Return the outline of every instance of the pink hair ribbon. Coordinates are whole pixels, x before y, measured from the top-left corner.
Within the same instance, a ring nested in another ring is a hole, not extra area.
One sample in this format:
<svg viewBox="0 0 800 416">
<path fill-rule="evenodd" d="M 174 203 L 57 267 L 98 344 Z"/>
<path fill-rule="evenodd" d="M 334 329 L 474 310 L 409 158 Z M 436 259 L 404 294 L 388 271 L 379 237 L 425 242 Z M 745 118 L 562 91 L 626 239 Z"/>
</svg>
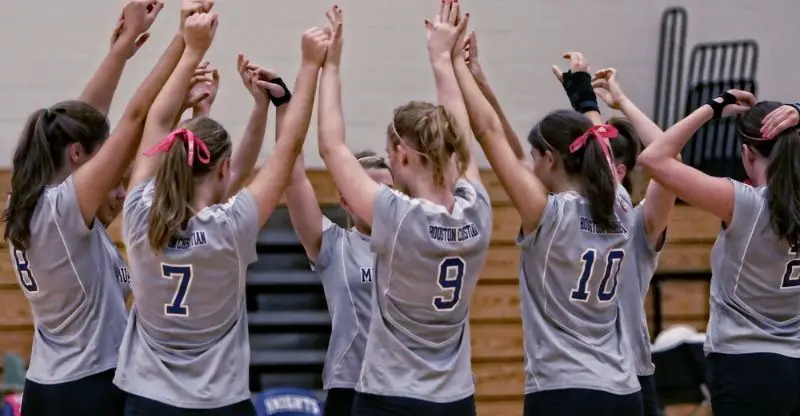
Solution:
<svg viewBox="0 0 800 416">
<path fill-rule="evenodd" d="M 577 138 L 570 144 L 569 149 L 570 153 L 574 153 L 586 145 L 588 141 L 593 138 L 598 140 L 599 143 L 604 154 L 609 161 L 613 161 L 613 158 L 608 141 L 610 139 L 616 138 L 618 135 L 618 131 L 615 127 L 605 124 L 603 125 L 595 125 L 589 128 L 584 134 Z"/>
<path fill-rule="evenodd" d="M 143 155 L 151 156 L 159 152 L 168 152 L 177 140 L 184 140 L 188 146 L 188 161 L 189 167 L 193 165 L 196 146 L 198 151 L 197 158 L 201 163 L 206 164 L 210 163 L 210 153 L 204 142 L 191 131 L 187 129 L 177 129 L 171 133 L 160 143 L 146 151 Z"/>
</svg>

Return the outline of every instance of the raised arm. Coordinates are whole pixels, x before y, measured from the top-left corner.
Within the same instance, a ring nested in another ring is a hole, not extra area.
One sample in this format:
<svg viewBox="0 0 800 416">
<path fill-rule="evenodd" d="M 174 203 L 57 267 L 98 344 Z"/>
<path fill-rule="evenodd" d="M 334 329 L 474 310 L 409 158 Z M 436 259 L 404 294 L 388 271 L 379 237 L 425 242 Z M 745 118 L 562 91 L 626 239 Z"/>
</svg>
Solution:
<svg viewBox="0 0 800 416">
<path fill-rule="evenodd" d="M 239 54 L 237 61 L 238 70 L 243 83 L 254 99 L 254 104 L 241 141 L 237 145 L 232 154 L 229 180 L 227 194 L 231 196 L 238 192 L 250 176 L 256 163 L 262 147 L 266 130 L 270 96 L 278 94 L 282 95 L 288 93 L 279 85 L 267 81 L 278 77 L 274 72 L 250 63 L 243 55 Z"/>
<path fill-rule="evenodd" d="M 520 160 L 525 161 L 526 159 L 522 143 L 511 125 L 504 112 L 497 97 L 491 88 L 487 78 L 479 62 L 479 53 L 477 37 L 473 30 L 467 39 L 464 47 L 466 54 L 466 63 L 472 73 L 479 88 L 498 116 L 502 125 L 505 136 L 516 157 Z"/>
<path fill-rule="evenodd" d="M 465 62 L 456 62 L 455 71 L 467 108 L 472 129 L 476 137 L 500 181 L 521 216 L 523 232 L 528 234 L 537 228 L 547 202 L 547 190 L 536 177 L 514 153 L 505 136 L 503 127 L 497 115 L 481 91 Z"/>
<path fill-rule="evenodd" d="M 675 157 L 698 129 L 717 115 L 725 116 L 738 114 L 747 110 L 756 102 L 754 96 L 746 91 L 732 90 L 713 100 L 711 104 L 704 105 L 669 129 L 662 138 L 656 140 L 640 154 L 638 163 L 645 168 L 653 179 L 684 201 L 713 214 L 726 223 L 730 223 L 733 211 L 733 185 L 729 180 L 708 175 L 675 159 Z"/>
<path fill-rule="evenodd" d="M 153 100 L 174 68 L 184 46 L 182 37 L 177 34 L 155 67 L 134 94 L 117 125 L 104 145 L 99 149 L 98 153 L 73 174 L 73 180 L 82 214 L 87 226 L 92 223 L 99 207 L 106 202 L 109 192 L 117 185 L 133 159 L 141 138 L 143 125 Z M 124 32 L 142 33 L 156 9 L 148 11 L 146 3 L 135 2 L 128 5 L 125 12 L 123 32 L 120 36 L 128 36 Z"/>
<path fill-rule="evenodd" d="M 292 225 L 297 234 L 299 239 L 305 250 L 310 261 L 316 262 L 321 248 L 322 238 L 323 215 L 321 210 L 313 187 L 306 174 L 302 155 L 300 155 L 294 166 L 290 183 L 286 191 L 286 200 Z"/>
<path fill-rule="evenodd" d="M 570 68 L 567 72 L 563 72 L 555 65 L 552 66 L 552 71 L 556 78 L 562 85 L 569 99 L 573 109 L 583 114 L 592 121 L 593 125 L 599 125 L 604 124 L 601 118 L 596 96 L 592 88 L 588 62 L 584 55 L 579 52 L 567 52 L 562 57 L 570 61 Z"/>
<path fill-rule="evenodd" d="M 203 61 L 195 70 L 194 76 L 191 78 L 190 86 L 179 113 L 176 117 L 174 124 L 176 126 L 180 123 L 184 113 L 191 108 L 192 112 L 192 118 L 201 117 L 209 117 L 211 108 L 216 98 L 219 87 L 219 71 L 207 61 Z"/>
<path fill-rule="evenodd" d="M 270 216 L 287 186 L 293 165 L 301 151 L 309 126 L 320 67 L 323 63 L 330 40 L 330 35 L 315 27 L 305 32 L 302 39 L 302 61 L 295 84 L 295 91 L 286 111 L 285 119 L 281 127 L 274 150 L 247 189 L 253 195 L 259 206 L 259 224 L 263 225 Z"/>
<path fill-rule="evenodd" d="M 596 72 L 593 85 L 598 96 L 612 109 L 621 110 L 633 127 L 645 148 L 664 136 L 664 132 L 632 102 L 625 96 L 616 79 L 616 69 L 610 68 Z M 650 180 L 646 191 L 643 211 L 645 231 L 652 247 L 656 246 L 669 223 L 676 199 L 675 195 L 656 181 Z M 680 160 L 679 153 L 672 156 Z"/>
<path fill-rule="evenodd" d="M 147 31 L 164 5 L 163 1 L 155 0 L 133 0 L 128 4 L 120 17 L 112 34 L 110 51 L 82 91 L 79 100 L 87 103 L 105 115 L 108 115 L 112 100 L 117 88 L 127 60 L 131 58 L 146 41 L 149 37 Z M 143 8 L 148 11 L 143 25 L 139 26 L 139 21 L 124 22 L 127 13 L 130 18 L 131 13 L 139 11 Z M 136 29 L 143 29 L 143 32 L 135 33 Z M 126 30 L 126 25 L 131 26 L 130 30 Z"/>
<path fill-rule="evenodd" d="M 157 96 L 147 117 L 140 151 L 136 158 L 131 177 L 129 189 L 133 189 L 140 183 L 154 175 L 163 156 L 159 153 L 152 156 L 145 156 L 144 151 L 155 145 L 173 130 L 175 121 L 181 110 L 183 101 L 187 94 L 193 74 L 210 46 L 215 34 L 217 26 L 217 15 L 213 13 L 197 13 L 187 17 L 183 33 L 186 47 L 172 73 Z"/>
<path fill-rule="evenodd" d="M 319 152 L 340 192 L 350 205 L 356 214 L 366 222 L 372 224 L 374 198 L 381 187 L 363 169 L 347 146 L 345 140 L 345 131 L 341 101 L 341 88 L 340 69 L 343 37 L 342 11 L 335 6 L 326 13 L 332 25 L 332 39 L 322 71 L 320 83 L 320 101 L 318 111 L 318 140 Z"/>
<path fill-rule="evenodd" d="M 426 20 L 427 43 L 430 61 L 432 66 L 436 88 L 438 104 L 442 105 L 452 114 L 461 130 L 461 134 L 468 138 L 472 136 L 469 126 L 469 119 L 462 95 L 453 69 L 454 61 L 466 59 L 462 39 L 468 23 L 468 15 L 462 17 L 459 2 L 452 0 L 445 0 L 440 3 L 440 8 L 433 20 Z M 465 171 L 465 175 L 469 180 L 480 183 L 481 180 L 472 149 L 472 143 L 470 139 L 470 152 L 469 163 Z"/>
</svg>

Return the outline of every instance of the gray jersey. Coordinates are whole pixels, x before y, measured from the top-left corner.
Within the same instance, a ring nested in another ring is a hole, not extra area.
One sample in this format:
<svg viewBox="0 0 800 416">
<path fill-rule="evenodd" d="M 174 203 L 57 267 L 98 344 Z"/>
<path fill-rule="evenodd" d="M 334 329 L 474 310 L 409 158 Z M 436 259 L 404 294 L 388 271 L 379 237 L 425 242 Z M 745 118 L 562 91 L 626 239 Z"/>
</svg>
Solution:
<svg viewBox="0 0 800 416">
<path fill-rule="evenodd" d="M 367 346 L 358 391 L 378 395 L 407 397 L 434 402 L 453 402 L 474 394 L 474 382 L 472 373 L 469 322 L 470 301 L 485 260 L 492 232 L 492 212 L 488 194 L 482 185 L 462 179 L 455 186 L 456 202 L 451 214 L 442 206 L 420 199 L 412 199 L 385 186 L 375 195 L 371 247 L 376 256 L 372 316 Z"/>
<path fill-rule="evenodd" d="M 160 254 L 153 252 L 148 241 L 148 223 L 155 183 L 151 180 L 136 186 L 124 202 L 124 233 L 129 255 L 135 302 L 120 350 L 120 358 L 114 382 L 124 391 L 181 408 L 198 409 L 219 408 L 250 398 L 248 373 L 250 356 L 245 297 L 246 271 L 248 265 L 256 260 L 256 238 L 259 230 L 257 205 L 253 197 L 245 188 L 224 204 L 212 205 L 198 212 L 189 221 L 186 229 L 174 237 Z"/>
<path fill-rule="evenodd" d="M 12 264 L 17 272 L 18 281 L 30 304 L 35 327 L 33 345 L 27 378 L 42 385 L 68 382 L 114 368 L 117 363 L 117 353 L 124 331 L 127 314 L 124 298 L 128 284 L 128 274 L 121 256 L 99 221 L 95 220 L 91 229 L 86 226 L 81 213 L 72 177 L 68 177 L 62 184 L 46 188 L 39 200 L 30 223 L 31 234 L 27 250 L 23 252 L 10 246 Z"/>
<path fill-rule="evenodd" d="M 711 308 L 704 351 L 731 354 L 754 353 L 773 353 L 796 358 L 800 357 L 800 261 L 800 255 L 792 250 L 786 241 L 778 238 L 770 226 L 770 212 L 766 202 L 766 187 L 755 188 L 732 180 L 734 187 L 734 203 L 731 223 L 720 233 L 712 251 Z"/>
<path fill-rule="evenodd" d="M 630 233 L 633 223 L 633 211 L 629 197 L 623 188 L 618 187 L 618 202 L 615 206 L 616 219 L 612 228 L 603 228 L 591 219 L 589 202 L 577 193 L 571 192 L 550 195 L 537 230 L 520 239 L 519 243 L 522 248 L 520 290 L 525 349 L 526 393 L 548 390 L 574 388 L 600 390 L 616 394 L 632 394 L 640 389 L 636 376 L 630 346 L 621 323 L 617 293 L 618 285 L 633 283 L 624 281 L 625 274 L 619 272 L 631 263 L 625 256 L 631 252 Z"/>
<path fill-rule="evenodd" d="M 629 338 L 634 356 L 636 371 L 637 376 L 649 376 L 654 374 L 655 368 L 651 358 L 651 342 L 644 307 L 644 300 L 647 294 L 650 283 L 657 267 L 660 251 L 663 246 L 665 233 L 661 237 L 656 248 L 651 245 L 646 232 L 644 214 L 644 201 L 634 209 L 634 224 L 631 235 L 631 248 L 626 254 L 624 267 L 621 272 L 623 283 L 619 285 L 619 302 L 626 334 Z"/>
<path fill-rule="evenodd" d="M 321 247 L 314 268 L 320 275 L 332 320 L 332 330 L 323 373 L 323 385 L 325 389 L 340 388 L 354 389 L 357 383 L 360 373 L 367 341 L 367 334 L 371 311 L 371 306 L 374 257 L 370 249 L 370 238 L 354 229 L 345 229 L 323 217 L 323 227 Z"/>
</svg>

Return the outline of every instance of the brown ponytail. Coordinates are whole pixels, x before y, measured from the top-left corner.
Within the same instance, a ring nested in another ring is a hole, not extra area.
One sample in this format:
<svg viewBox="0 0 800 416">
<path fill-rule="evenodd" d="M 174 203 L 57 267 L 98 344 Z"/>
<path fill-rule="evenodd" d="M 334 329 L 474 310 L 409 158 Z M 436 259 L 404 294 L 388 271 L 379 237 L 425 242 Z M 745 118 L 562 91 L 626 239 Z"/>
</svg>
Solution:
<svg viewBox="0 0 800 416">
<path fill-rule="evenodd" d="M 11 181 L 12 192 L 3 215 L 3 220 L 6 224 L 4 238 L 16 248 L 22 250 L 27 248 L 30 237 L 30 223 L 39 200 L 45 189 L 64 166 L 66 153 L 72 144 L 79 143 L 85 152 L 91 154 L 107 139 L 109 132 L 109 125 L 105 116 L 90 105 L 79 101 L 66 101 L 54 105 L 50 108 L 37 110 L 28 117 L 14 154 Z"/>
<path fill-rule="evenodd" d="M 549 114 L 536 124 L 530 133 L 528 139 L 532 147 L 541 153 L 550 151 L 561 159 L 565 172 L 580 182 L 585 197 L 589 200 L 592 220 L 602 227 L 609 228 L 613 227 L 614 213 L 614 206 L 616 202 L 616 179 L 614 173 L 598 140 L 590 139 L 579 149 L 574 152 L 570 152 L 570 146 L 574 140 L 586 133 L 592 126 L 592 122 L 582 114 L 572 110 L 558 110 Z"/>
<path fill-rule="evenodd" d="M 391 139 L 393 144 L 397 144 L 401 141 L 421 154 L 422 163 L 432 169 L 433 181 L 436 186 L 445 186 L 445 175 L 453 160 L 453 155 L 456 154 L 456 163 L 458 174 L 463 175 L 470 161 L 470 151 L 467 139 L 461 132 L 456 120 L 444 106 L 418 101 L 413 101 L 405 105 L 397 108 L 394 112 L 393 122 L 387 127 L 387 133 Z"/>
<path fill-rule="evenodd" d="M 767 205 L 770 212 L 770 225 L 776 235 L 785 240 L 795 249 L 800 248 L 800 179 L 800 133 L 796 127 L 789 128 L 776 137 L 770 140 L 759 139 L 761 135 L 760 131 L 763 118 L 783 104 L 777 102 L 765 101 L 759 103 L 743 115 L 738 121 L 738 131 L 743 143 L 756 153 L 768 159 L 766 173 L 767 186 L 766 193 Z"/>
<path fill-rule="evenodd" d="M 188 162 L 188 148 L 185 140 L 178 140 L 170 147 L 156 173 L 153 202 L 148 221 L 148 239 L 152 250 L 156 252 L 163 250 L 174 236 L 186 227 L 194 212 L 190 204 L 195 195 L 195 179 L 200 178 L 213 171 L 216 166 L 231 154 L 231 141 L 227 132 L 218 122 L 206 117 L 198 117 L 182 123 L 181 127 L 190 131 L 204 142 L 210 153 L 209 163 L 200 163 L 196 151 L 194 163 L 190 166 Z"/>
</svg>

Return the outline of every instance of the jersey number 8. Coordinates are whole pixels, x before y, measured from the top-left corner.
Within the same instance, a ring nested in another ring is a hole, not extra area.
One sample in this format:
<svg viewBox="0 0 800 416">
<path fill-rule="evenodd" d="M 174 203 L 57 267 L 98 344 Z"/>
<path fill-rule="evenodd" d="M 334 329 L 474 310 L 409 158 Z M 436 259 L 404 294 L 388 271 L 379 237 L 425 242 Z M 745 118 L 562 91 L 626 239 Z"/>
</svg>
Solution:
<svg viewBox="0 0 800 416">
<path fill-rule="evenodd" d="M 614 298 L 616 291 L 618 280 L 618 276 L 625 253 L 624 250 L 619 249 L 612 250 L 608 253 L 603 277 L 598 287 L 597 296 L 598 301 L 603 302 L 609 302 Z M 590 296 L 589 289 L 589 283 L 593 273 L 597 253 L 595 249 L 587 249 L 581 257 L 583 268 L 577 286 L 571 293 L 571 300 L 582 302 L 586 302 Z M 613 278 L 610 289 L 609 286 L 609 281 Z"/>
<path fill-rule="evenodd" d="M 458 304 L 461 297 L 463 278 L 465 274 L 465 261 L 460 257 L 449 257 L 442 260 L 439 267 L 437 283 L 443 291 L 451 291 L 449 298 L 445 296 L 435 296 L 433 299 L 433 305 L 436 310 L 441 311 L 452 311 Z"/>
<path fill-rule="evenodd" d="M 38 292 L 38 286 L 30 269 L 30 265 L 26 253 L 22 251 L 14 249 L 13 254 L 15 265 L 19 280 L 24 289 L 30 293 L 34 293 Z"/>
</svg>

